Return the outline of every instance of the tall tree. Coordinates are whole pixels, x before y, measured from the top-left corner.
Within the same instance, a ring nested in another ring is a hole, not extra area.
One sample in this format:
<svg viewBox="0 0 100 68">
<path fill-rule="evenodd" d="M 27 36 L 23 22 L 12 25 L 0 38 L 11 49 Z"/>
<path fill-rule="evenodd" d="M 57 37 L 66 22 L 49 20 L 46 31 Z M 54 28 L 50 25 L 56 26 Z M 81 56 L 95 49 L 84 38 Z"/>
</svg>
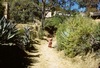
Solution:
<svg viewBox="0 0 100 68">
<path fill-rule="evenodd" d="M 44 23 L 45 19 L 45 11 L 46 7 L 45 9 L 46 4 L 46 0 L 42 0 L 42 20 L 41 18 L 42 25 L 42 29 L 44 29 L 44 25 L 45 21 Z"/>
<path fill-rule="evenodd" d="M 42 28 L 44 28 L 45 20 L 46 13 L 45 15 L 46 9 L 48 10 L 46 11 L 51 11 L 52 13 L 52 15 L 55 10 L 55 6 L 57 6 L 58 2 L 58 0 L 46 0 L 42 0 L 41 4 L 42 2 L 42 19 L 41 20 L 42 24 Z M 48 1 L 48 3 L 46 2 Z"/>
<path fill-rule="evenodd" d="M 12 2 L 10 2 L 10 18 L 13 19 L 17 22 L 24 22 L 22 23 L 30 21 L 32 22 L 34 17 L 36 17 L 40 18 L 40 13 L 38 13 L 38 10 L 34 3 L 33 4 L 32 0 L 15 0 Z"/>
</svg>

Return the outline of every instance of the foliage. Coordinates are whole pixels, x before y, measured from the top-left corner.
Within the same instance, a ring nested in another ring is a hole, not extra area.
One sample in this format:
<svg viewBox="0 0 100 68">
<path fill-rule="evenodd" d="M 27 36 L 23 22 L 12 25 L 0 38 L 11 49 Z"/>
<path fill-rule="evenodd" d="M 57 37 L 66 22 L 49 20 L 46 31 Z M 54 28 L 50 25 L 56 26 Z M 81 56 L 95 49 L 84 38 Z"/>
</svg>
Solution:
<svg viewBox="0 0 100 68">
<path fill-rule="evenodd" d="M 96 24 L 94 32 L 92 38 L 93 38 L 92 42 L 93 46 L 92 44 L 93 51 L 95 51 L 100 50 L 100 23 Z"/>
<path fill-rule="evenodd" d="M 26 23 L 27 21 L 30 22 L 28 21 L 33 21 L 34 17 L 39 17 L 40 19 L 41 14 L 40 16 L 40 12 L 36 12 L 39 11 L 34 5 L 33 1 L 29 0 L 15 0 L 17 1 L 10 2 L 10 12 L 9 12 L 10 14 L 10 18 L 16 21 L 17 22 L 21 22 Z"/>
<path fill-rule="evenodd" d="M 5 17 L 3 17 L 0 21 L 0 44 L 5 44 L 10 43 L 11 45 L 11 42 L 13 46 L 15 44 L 15 40 L 17 40 L 17 29 L 15 27 L 16 25 L 12 23 L 5 19 Z"/>
<path fill-rule="evenodd" d="M 73 57 L 77 55 L 84 55 L 91 51 L 93 51 L 91 50 L 95 48 L 91 46 L 94 44 L 92 43 L 93 37 L 94 32 L 96 35 L 97 33 L 95 33 L 95 28 L 94 29 L 95 25 L 93 23 L 95 22 L 90 19 L 86 17 L 81 17 L 83 16 L 76 15 L 76 17 L 75 18 L 71 18 L 64 23 L 65 24 L 60 25 L 60 26 L 56 34 L 57 34 L 58 49 L 59 50 L 64 50 L 66 55 L 70 57 Z M 98 35 L 97 37 L 99 37 Z"/>
<path fill-rule="evenodd" d="M 31 49 L 29 48 L 32 47 L 32 41 L 30 29 L 29 27 L 25 27 L 24 30 L 24 32 L 22 38 L 22 42 L 26 49 L 27 50 Z"/>
<path fill-rule="evenodd" d="M 3 17 L 4 13 L 4 5 L 3 7 L 1 0 L 0 3 L 0 19 Z"/>
<path fill-rule="evenodd" d="M 100 41 L 100 23 L 98 23 L 95 28 L 95 35 L 94 35 L 97 41 Z"/>
<path fill-rule="evenodd" d="M 50 18 L 47 18 L 45 22 L 45 29 L 48 31 L 55 31 L 59 26 L 60 23 L 61 25 L 66 18 L 66 16 L 61 15 L 63 16 L 57 15 Z"/>
<path fill-rule="evenodd" d="M 4 16 L 0 21 L 0 67 L 3 68 L 8 68 L 6 67 L 11 68 L 16 68 L 21 67 L 22 68 L 26 68 L 27 66 L 28 65 L 32 62 L 29 58 L 28 60 L 29 56 L 28 55 L 23 49 L 27 48 L 26 47 L 22 47 L 26 45 L 28 46 L 28 45 L 31 46 L 29 45 L 30 41 L 29 42 L 30 39 L 25 41 L 25 42 L 28 42 L 28 44 L 26 43 L 24 45 L 23 41 L 24 43 L 24 40 L 23 38 L 19 33 L 19 32 L 16 27 L 16 24 L 14 24 L 6 19 Z M 25 37 L 25 39 L 29 37 L 27 37 L 25 36 L 27 35 L 23 36 Z M 27 32 L 24 33 L 26 34 Z"/>
<path fill-rule="evenodd" d="M 23 32 L 23 34 L 22 34 L 17 30 L 16 26 L 17 25 L 10 22 L 6 19 L 5 18 L 4 16 L 0 21 L 0 45 L 6 45 L 11 46 L 15 45 L 21 48 L 22 49 L 26 49 L 27 50 L 32 44 L 31 36 L 30 33 L 30 29 L 29 28 L 25 28 Z"/>
<path fill-rule="evenodd" d="M 54 26 L 55 28 L 59 27 L 57 26 L 62 23 L 66 17 L 57 15 L 50 18 L 47 18 L 45 22 L 45 27 Z"/>
</svg>

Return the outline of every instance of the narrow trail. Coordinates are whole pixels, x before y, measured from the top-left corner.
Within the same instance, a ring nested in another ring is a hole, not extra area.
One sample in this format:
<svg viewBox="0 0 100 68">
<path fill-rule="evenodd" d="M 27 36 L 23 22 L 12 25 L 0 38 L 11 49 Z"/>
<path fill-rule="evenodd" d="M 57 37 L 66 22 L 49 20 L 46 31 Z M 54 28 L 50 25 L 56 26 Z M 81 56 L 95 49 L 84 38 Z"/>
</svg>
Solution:
<svg viewBox="0 0 100 68">
<path fill-rule="evenodd" d="M 71 59 L 73 58 L 68 59 L 70 58 L 64 58 L 64 54 L 61 52 L 59 52 L 55 49 L 57 48 L 49 48 L 48 46 L 48 42 L 44 40 L 41 40 L 41 45 L 36 45 L 36 46 L 38 50 L 38 52 L 30 54 L 32 55 L 32 54 L 36 56 L 37 57 L 32 57 L 32 58 L 34 62 L 35 63 L 31 63 L 33 64 L 27 68 L 98 68 L 98 64 L 97 66 L 99 60 L 96 60 L 92 58 L 91 59 L 92 55 L 88 56 L 89 57 L 85 60 L 87 61 L 83 61 L 79 58 L 81 57 L 77 57 L 74 59 L 75 58 Z M 57 40 L 53 39 L 53 43 L 52 46 L 54 47 L 56 45 L 56 41 Z"/>
<path fill-rule="evenodd" d="M 34 64 L 33 62 L 33 66 L 27 67 L 30 68 L 68 68 L 69 66 L 67 61 L 64 61 L 66 60 L 59 56 L 59 55 L 55 49 L 56 48 L 49 48 L 48 46 L 48 42 L 44 40 L 42 40 L 41 43 L 41 45 L 37 45 L 37 46 L 39 50 L 38 54 L 40 54 L 40 57 L 34 58 L 38 60 L 38 62 Z M 53 45 L 55 45 L 56 41 L 54 39 L 53 41 Z"/>
</svg>

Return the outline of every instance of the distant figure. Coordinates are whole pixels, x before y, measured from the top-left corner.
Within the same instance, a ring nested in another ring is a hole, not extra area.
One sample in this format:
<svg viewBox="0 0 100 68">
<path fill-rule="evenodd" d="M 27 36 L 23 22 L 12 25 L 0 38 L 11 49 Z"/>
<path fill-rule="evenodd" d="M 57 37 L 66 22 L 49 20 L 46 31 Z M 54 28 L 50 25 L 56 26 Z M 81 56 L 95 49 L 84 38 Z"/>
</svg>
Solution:
<svg viewBox="0 0 100 68">
<path fill-rule="evenodd" d="M 51 37 L 48 41 L 48 47 L 50 47 L 51 49 L 52 45 L 52 39 Z"/>
</svg>

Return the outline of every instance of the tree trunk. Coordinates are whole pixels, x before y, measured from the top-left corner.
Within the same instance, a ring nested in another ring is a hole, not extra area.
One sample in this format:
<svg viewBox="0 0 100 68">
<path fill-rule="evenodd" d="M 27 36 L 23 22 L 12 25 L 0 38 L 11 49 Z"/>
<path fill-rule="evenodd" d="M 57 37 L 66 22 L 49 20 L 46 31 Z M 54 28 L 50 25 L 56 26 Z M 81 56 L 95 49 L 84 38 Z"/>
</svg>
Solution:
<svg viewBox="0 0 100 68">
<path fill-rule="evenodd" d="M 42 0 L 42 12 L 41 25 L 39 31 L 39 38 L 42 39 L 43 37 L 43 33 L 45 21 L 45 0 Z"/>
<path fill-rule="evenodd" d="M 45 0 L 42 0 L 42 17 L 41 21 L 42 25 L 41 24 L 42 30 L 44 29 L 45 19 Z"/>
</svg>

